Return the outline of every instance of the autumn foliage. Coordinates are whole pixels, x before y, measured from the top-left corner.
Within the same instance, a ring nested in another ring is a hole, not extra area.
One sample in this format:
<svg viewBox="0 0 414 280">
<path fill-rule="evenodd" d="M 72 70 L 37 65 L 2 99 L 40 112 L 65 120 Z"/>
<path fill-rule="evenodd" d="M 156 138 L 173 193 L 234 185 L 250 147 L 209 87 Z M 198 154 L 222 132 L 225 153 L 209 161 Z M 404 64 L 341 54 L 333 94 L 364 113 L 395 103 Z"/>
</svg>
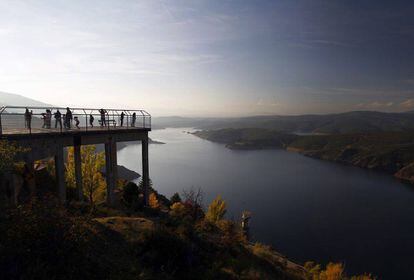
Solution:
<svg viewBox="0 0 414 280">
<path fill-rule="evenodd" d="M 220 221 L 224 216 L 227 210 L 226 209 L 226 202 L 222 199 L 220 195 L 218 195 L 209 206 L 205 218 L 209 221 L 213 223 L 216 223 Z"/>
<path fill-rule="evenodd" d="M 104 200 L 105 196 L 105 191 L 106 183 L 104 178 L 102 174 L 102 170 L 105 165 L 104 153 L 97 153 L 95 146 L 89 145 L 91 146 L 82 146 L 81 150 L 82 170 L 82 182 L 84 195 L 88 198 L 89 202 L 92 206 L 98 201 Z M 75 188 L 76 182 L 75 173 L 74 150 L 72 147 L 68 149 L 68 153 L 66 165 L 66 183 L 69 188 Z"/>
</svg>

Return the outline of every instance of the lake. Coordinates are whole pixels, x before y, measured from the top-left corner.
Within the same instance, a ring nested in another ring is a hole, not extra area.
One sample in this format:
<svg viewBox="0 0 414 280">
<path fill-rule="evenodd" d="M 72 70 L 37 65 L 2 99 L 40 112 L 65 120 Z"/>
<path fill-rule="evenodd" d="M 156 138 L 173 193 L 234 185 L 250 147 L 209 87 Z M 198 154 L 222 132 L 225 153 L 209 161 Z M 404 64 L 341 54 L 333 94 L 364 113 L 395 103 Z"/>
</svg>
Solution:
<svg viewBox="0 0 414 280">
<path fill-rule="evenodd" d="M 348 273 L 356 273 L 371 272 L 383 279 L 414 279 L 414 187 L 399 182 L 392 176 L 358 168 L 309 158 L 296 153 L 278 150 L 240 151 L 227 149 L 222 145 L 203 140 L 185 132 L 192 129 L 176 129 L 154 130 L 149 134 L 152 139 L 165 142 L 165 145 L 150 145 L 150 176 L 157 190 L 168 197 L 175 193 L 193 187 L 202 189 L 204 193 L 204 203 L 206 207 L 219 193 L 228 204 L 228 218 L 239 220 L 243 210 L 252 211 L 251 232 L 254 239 L 271 245 L 278 251 L 295 261 L 302 262 L 312 260 L 322 263 L 330 261 L 344 262 Z M 118 152 L 118 163 L 141 173 L 141 146 L 137 144 L 128 146 Z"/>
</svg>

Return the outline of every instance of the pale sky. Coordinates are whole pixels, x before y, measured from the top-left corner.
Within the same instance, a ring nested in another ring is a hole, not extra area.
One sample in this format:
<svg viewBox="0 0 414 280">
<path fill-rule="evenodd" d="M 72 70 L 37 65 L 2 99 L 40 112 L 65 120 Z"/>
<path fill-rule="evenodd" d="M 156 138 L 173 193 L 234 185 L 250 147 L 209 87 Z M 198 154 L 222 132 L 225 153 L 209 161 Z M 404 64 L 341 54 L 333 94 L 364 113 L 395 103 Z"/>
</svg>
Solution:
<svg viewBox="0 0 414 280">
<path fill-rule="evenodd" d="M 414 6 L 411 1 L 326 1 L 322 0 L 228 1 L 197 0 L 193 1 L 82 1 L 0 0 L 0 91 L 19 94 L 48 103 L 63 106 L 111 107 L 144 109 L 156 115 L 229 116 L 267 114 L 291 114 L 339 112 L 355 110 L 403 111 L 414 109 Z"/>
</svg>

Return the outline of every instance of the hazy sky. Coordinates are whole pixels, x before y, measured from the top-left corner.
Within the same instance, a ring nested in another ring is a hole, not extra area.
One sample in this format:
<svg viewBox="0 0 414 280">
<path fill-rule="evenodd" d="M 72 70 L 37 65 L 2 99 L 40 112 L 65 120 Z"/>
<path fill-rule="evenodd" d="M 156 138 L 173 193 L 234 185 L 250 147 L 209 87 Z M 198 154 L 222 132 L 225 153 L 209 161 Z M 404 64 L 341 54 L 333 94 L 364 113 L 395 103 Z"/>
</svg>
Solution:
<svg viewBox="0 0 414 280">
<path fill-rule="evenodd" d="M 235 115 L 319 113 L 361 110 L 401 111 L 414 109 L 414 1 L 373 1 L 357 0 L 337 1 L 333 0 L 215 1 L 102 1 L 39 1 L 0 0 L 0 91 L 16 93 L 56 105 L 144 108 L 157 115 Z"/>
</svg>

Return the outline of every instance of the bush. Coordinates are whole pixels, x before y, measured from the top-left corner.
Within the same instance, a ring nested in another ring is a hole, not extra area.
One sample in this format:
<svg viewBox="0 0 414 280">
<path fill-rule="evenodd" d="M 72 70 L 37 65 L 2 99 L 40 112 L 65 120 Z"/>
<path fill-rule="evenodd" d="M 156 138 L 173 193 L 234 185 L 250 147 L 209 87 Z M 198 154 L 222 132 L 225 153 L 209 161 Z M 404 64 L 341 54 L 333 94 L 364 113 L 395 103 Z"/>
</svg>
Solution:
<svg viewBox="0 0 414 280">
<path fill-rule="evenodd" d="M 170 198 L 170 202 L 172 206 L 174 203 L 182 202 L 180 195 L 178 193 L 174 193 L 174 195 Z"/>
<path fill-rule="evenodd" d="M 203 193 L 201 189 L 200 188 L 196 190 L 192 188 L 188 191 L 183 191 L 184 203 L 183 203 L 187 209 L 194 223 L 195 222 L 203 218 L 204 216 L 204 212 L 202 207 L 203 197 Z"/>
<path fill-rule="evenodd" d="M 0 221 L 0 267 L 3 279 L 83 279 L 87 278 L 94 279 L 104 279 L 111 271 L 109 264 L 104 262 L 99 255 L 99 248 L 105 248 L 105 244 L 95 237 L 96 232 L 87 220 L 78 218 L 70 218 L 65 209 L 61 207 L 56 199 L 50 197 L 42 201 L 34 200 L 26 205 L 9 211 L 7 216 L 3 216 Z"/>
<path fill-rule="evenodd" d="M 186 208 L 184 204 L 180 202 L 176 202 L 170 207 L 171 211 L 169 213 L 171 216 L 176 217 L 182 217 L 186 215 L 187 213 Z"/>
<path fill-rule="evenodd" d="M 235 246 L 240 243 L 244 241 L 244 237 L 240 229 L 233 221 L 225 220 L 220 220 L 217 224 L 217 225 L 222 232 L 221 241 L 223 245 L 228 246 Z"/>
<path fill-rule="evenodd" d="M 325 269 L 322 268 L 321 265 L 315 263 L 311 261 L 309 261 L 304 264 L 305 269 L 308 274 L 308 279 L 313 280 L 343 280 L 347 279 L 356 280 L 374 280 L 377 279 L 370 274 L 357 275 L 357 276 L 347 277 L 344 272 L 344 265 L 341 263 L 328 263 Z"/>
<path fill-rule="evenodd" d="M 141 194 L 138 185 L 132 182 L 128 182 L 125 186 L 123 190 L 123 202 L 128 209 L 135 211 L 141 210 L 143 208 L 144 204 L 143 196 Z"/>
<path fill-rule="evenodd" d="M 189 261 L 190 249 L 187 243 L 173 234 L 162 228 L 157 229 L 157 230 L 145 233 L 143 242 L 137 245 L 138 254 L 144 266 L 148 267 L 157 272 L 165 272 L 170 275 L 176 275 L 184 272 L 188 272 L 189 268 Z"/>
<path fill-rule="evenodd" d="M 158 210 L 160 208 L 160 204 L 158 200 L 157 196 L 153 191 L 149 196 L 149 206 L 153 209 Z"/>
<path fill-rule="evenodd" d="M 340 263 L 330 263 L 326 266 L 326 270 L 322 271 L 320 274 L 319 278 L 322 280 L 339 280 L 343 279 L 344 268 L 342 264 Z"/>
<path fill-rule="evenodd" d="M 205 218 L 209 221 L 213 223 L 216 223 L 220 221 L 224 216 L 227 210 L 226 209 L 226 204 L 224 200 L 219 196 L 218 195 L 209 206 Z"/>
</svg>

